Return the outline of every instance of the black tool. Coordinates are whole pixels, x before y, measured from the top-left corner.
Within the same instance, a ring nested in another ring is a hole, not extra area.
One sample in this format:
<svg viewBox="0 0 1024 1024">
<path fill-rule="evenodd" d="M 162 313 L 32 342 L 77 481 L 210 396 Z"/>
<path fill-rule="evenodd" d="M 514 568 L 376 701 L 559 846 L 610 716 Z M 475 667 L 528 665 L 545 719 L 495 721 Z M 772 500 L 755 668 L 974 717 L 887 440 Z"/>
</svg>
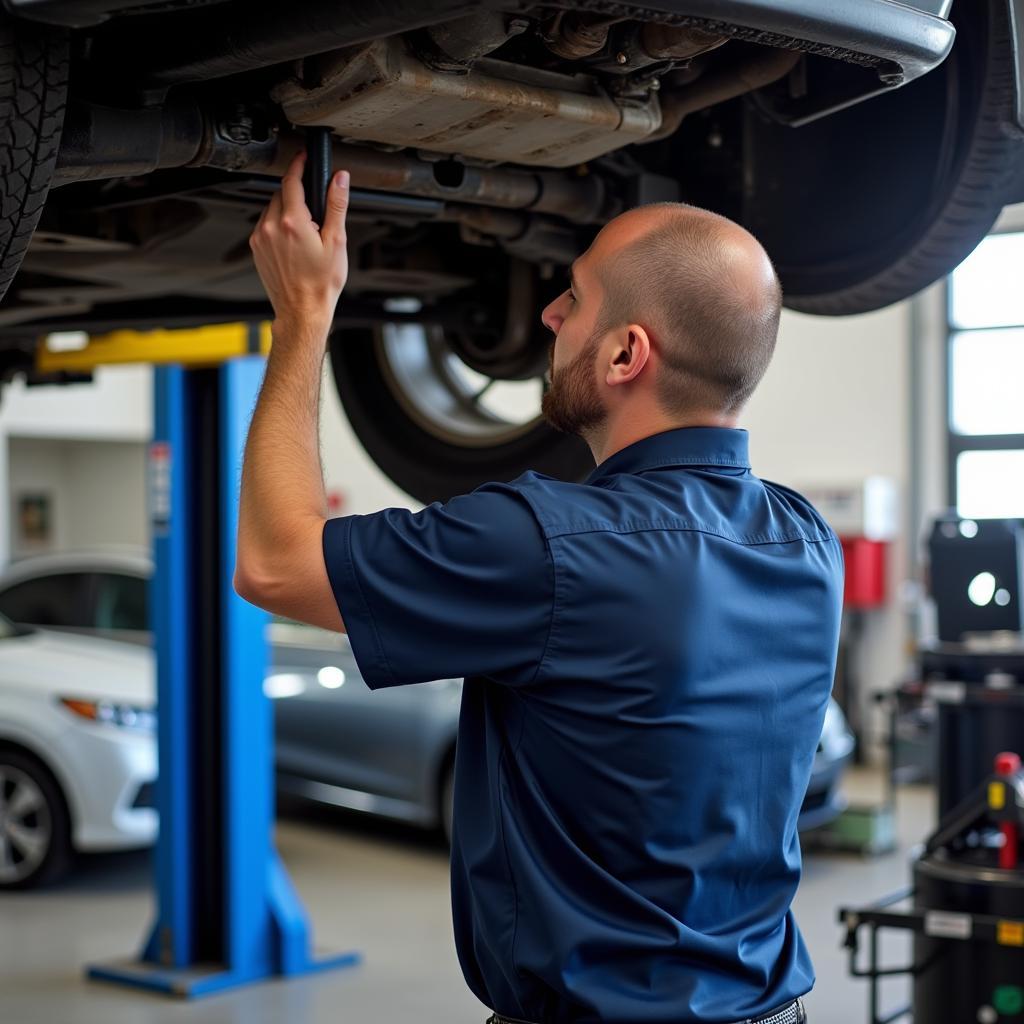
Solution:
<svg viewBox="0 0 1024 1024">
<path fill-rule="evenodd" d="M 303 177 L 303 184 L 307 204 L 311 212 L 313 221 L 322 229 L 326 210 L 327 191 L 332 173 L 331 128 L 317 126 L 306 128 L 306 146 L 307 154 Z"/>
</svg>

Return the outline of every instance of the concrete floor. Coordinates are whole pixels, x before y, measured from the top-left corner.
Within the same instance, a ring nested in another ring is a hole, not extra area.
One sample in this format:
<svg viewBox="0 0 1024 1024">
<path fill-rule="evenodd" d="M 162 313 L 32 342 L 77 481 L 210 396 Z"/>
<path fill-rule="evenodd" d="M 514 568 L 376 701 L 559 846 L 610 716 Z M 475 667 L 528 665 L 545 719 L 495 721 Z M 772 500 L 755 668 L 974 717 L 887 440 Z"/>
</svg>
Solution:
<svg viewBox="0 0 1024 1024">
<path fill-rule="evenodd" d="M 482 1024 L 488 1012 L 463 985 L 451 938 L 446 853 L 437 840 L 413 830 L 328 809 L 290 803 L 283 806 L 277 833 L 278 847 L 312 918 L 317 948 L 335 952 L 358 950 L 365 956 L 361 965 L 292 981 L 272 981 L 188 1003 L 82 979 L 84 964 L 122 958 L 137 950 L 153 916 L 148 853 L 85 857 L 72 877 L 47 892 L 0 896 L 0 1023 L 9 1024 L 390 1024 L 404 1019 L 423 1024 Z M 811 1024 L 866 1024 L 866 983 L 848 978 L 835 909 L 842 903 L 861 904 L 907 883 L 907 849 L 924 836 L 932 821 L 932 794 L 926 787 L 903 788 L 898 798 L 901 850 L 872 860 L 845 854 L 809 852 L 795 910 L 816 964 L 819 982 L 807 1001 Z M 877 777 L 854 772 L 848 790 L 856 801 L 882 791 Z M 884 948 L 892 963 L 904 961 L 906 945 L 899 935 Z M 906 983 L 894 979 L 885 990 L 890 1004 L 905 999 Z"/>
</svg>

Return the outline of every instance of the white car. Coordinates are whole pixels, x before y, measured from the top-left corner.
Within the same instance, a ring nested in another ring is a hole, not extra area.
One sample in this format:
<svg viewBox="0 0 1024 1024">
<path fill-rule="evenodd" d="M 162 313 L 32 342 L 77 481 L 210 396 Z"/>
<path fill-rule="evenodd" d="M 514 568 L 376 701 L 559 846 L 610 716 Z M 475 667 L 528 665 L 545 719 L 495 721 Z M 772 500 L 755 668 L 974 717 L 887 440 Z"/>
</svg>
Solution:
<svg viewBox="0 0 1024 1024">
<path fill-rule="evenodd" d="M 0 889 L 29 887 L 55 878 L 66 868 L 74 851 L 97 851 L 143 847 L 153 843 L 158 825 L 152 790 L 157 772 L 152 656 L 147 649 L 101 639 L 16 626 L 0 616 Z"/>
</svg>

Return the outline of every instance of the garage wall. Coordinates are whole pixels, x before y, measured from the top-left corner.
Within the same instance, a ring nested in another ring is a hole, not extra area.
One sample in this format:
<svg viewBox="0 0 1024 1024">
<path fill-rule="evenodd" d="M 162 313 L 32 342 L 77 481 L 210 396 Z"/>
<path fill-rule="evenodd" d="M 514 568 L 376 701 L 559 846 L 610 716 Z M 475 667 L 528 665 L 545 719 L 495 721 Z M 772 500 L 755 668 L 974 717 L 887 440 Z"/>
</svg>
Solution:
<svg viewBox="0 0 1024 1024">
<path fill-rule="evenodd" d="M 8 443 L 8 527 L 6 540 L 12 559 L 36 552 L 63 550 L 69 547 L 69 533 L 68 512 L 70 505 L 63 473 L 64 461 L 59 443 L 9 438 Z M 49 506 L 49 530 L 51 537 L 49 543 L 24 541 L 20 537 L 22 530 L 18 520 L 18 510 L 21 499 L 38 496 Z"/>
<path fill-rule="evenodd" d="M 152 372 L 148 367 L 112 366 L 97 370 L 92 383 L 52 387 L 26 388 L 20 380 L 4 387 L 0 403 L 0 434 L 28 437 L 50 437 L 87 439 L 147 440 L 151 429 L 152 413 Z"/>
<path fill-rule="evenodd" d="M 16 490 L 51 491 L 55 497 L 52 526 L 54 549 L 116 542 L 146 544 L 145 448 L 152 431 L 152 370 L 147 367 L 108 367 L 97 371 L 93 384 L 29 388 L 18 382 L 4 388 L 0 401 L 0 508 L 8 513 L 0 535 L 0 565 L 26 550 L 16 548 Z M 355 439 L 341 409 L 329 372 L 325 372 L 322 414 L 323 455 L 327 488 L 343 500 L 338 512 L 365 513 L 389 506 L 419 507 L 416 502 L 389 482 L 376 468 Z M 56 442 L 113 441 L 113 447 L 80 445 L 70 450 Z M 79 515 L 71 518 L 66 510 L 77 506 Z"/>
<path fill-rule="evenodd" d="M 147 547 L 149 542 L 146 500 L 146 444 L 141 442 L 72 442 L 64 445 L 66 471 L 73 512 L 69 529 L 70 545 L 79 548 L 111 544 Z"/>
<path fill-rule="evenodd" d="M 78 441 L 13 437 L 8 440 L 10 550 L 12 558 L 32 553 L 113 545 L 145 546 L 148 542 L 145 500 L 145 444 L 137 441 Z M 18 517 L 22 497 L 42 496 L 50 509 L 48 539 L 27 537 Z"/>
<path fill-rule="evenodd" d="M 0 399 L 0 506 L 5 516 L 0 528 L 0 566 L 10 558 L 16 533 L 16 505 L 11 476 L 16 473 L 19 487 L 51 488 L 55 496 L 52 512 L 52 532 L 54 548 L 104 542 L 111 532 L 139 540 L 143 477 L 134 483 L 114 485 L 127 490 L 124 516 L 112 508 L 102 516 L 89 512 L 79 526 L 67 512 L 74 504 L 83 503 L 88 510 L 96 506 L 104 488 L 111 488 L 111 477 L 104 471 L 109 459 L 98 454 L 105 449 L 79 450 L 82 461 L 68 460 L 65 452 L 52 448 L 27 446 L 14 453 L 15 466 L 11 465 L 11 449 L 35 439 L 50 439 L 54 442 L 91 441 L 135 445 L 135 454 L 120 459 L 109 450 L 111 472 L 119 465 L 126 473 L 139 475 L 139 454 L 151 431 L 152 373 L 147 367 L 110 367 L 97 371 L 93 383 L 67 386 L 26 388 L 19 380 L 4 387 Z M 68 491 L 74 480 L 79 483 Z"/>
</svg>

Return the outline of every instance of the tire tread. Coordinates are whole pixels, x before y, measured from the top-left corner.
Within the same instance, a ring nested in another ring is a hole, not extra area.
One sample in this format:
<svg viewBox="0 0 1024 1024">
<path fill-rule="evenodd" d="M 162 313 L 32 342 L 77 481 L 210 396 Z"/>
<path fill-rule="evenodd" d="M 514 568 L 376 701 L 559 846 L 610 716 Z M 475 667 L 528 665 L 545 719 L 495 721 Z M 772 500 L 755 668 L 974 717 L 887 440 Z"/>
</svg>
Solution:
<svg viewBox="0 0 1024 1024">
<path fill-rule="evenodd" d="M 0 22 L 0 300 L 5 295 L 20 265 L 45 205 L 58 153 L 66 104 L 69 75 L 69 52 L 66 33 L 29 25 L 2 18 Z"/>
</svg>

